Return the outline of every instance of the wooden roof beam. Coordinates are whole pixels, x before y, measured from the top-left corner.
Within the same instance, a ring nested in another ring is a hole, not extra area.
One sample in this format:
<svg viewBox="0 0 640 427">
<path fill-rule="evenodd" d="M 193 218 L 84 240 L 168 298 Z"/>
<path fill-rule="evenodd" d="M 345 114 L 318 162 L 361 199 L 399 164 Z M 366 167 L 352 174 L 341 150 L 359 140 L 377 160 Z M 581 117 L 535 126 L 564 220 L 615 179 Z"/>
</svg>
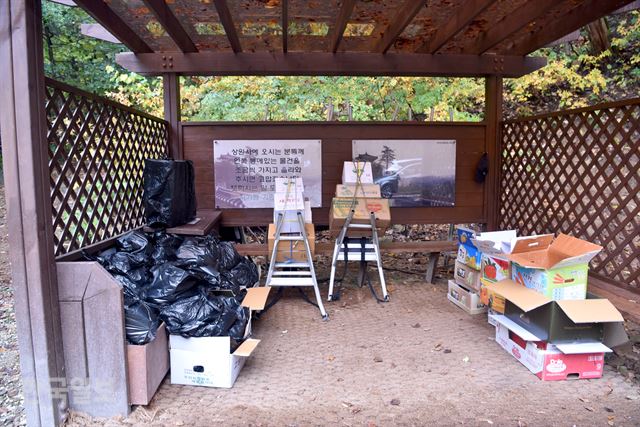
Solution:
<svg viewBox="0 0 640 427">
<path fill-rule="evenodd" d="M 183 75 L 238 75 L 267 76 L 272 75 L 289 76 L 441 76 L 474 77 L 493 75 L 508 77 L 518 77 L 536 70 L 546 65 L 546 59 L 531 57 L 491 55 L 446 55 L 406 54 L 388 53 L 384 55 L 377 53 L 300 53 L 296 52 L 282 53 L 258 52 L 252 53 L 202 52 L 188 54 L 174 53 L 170 56 L 161 53 L 143 54 L 122 53 L 116 56 L 116 62 L 128 70 L 147 75 L 159 75 L 170 71 Z"/>
<path fill-rule="evenodd" d="M 143 0 L 147 6 L 155 15 L 159 22 L 180 50 L 185 53 L 193 53 L 198 51 L 196 46 L 179 21 L 167 5 L 164 0 Z"/>
<path fill-rule="evenodd" d="M 425 0 L 407 0 L 402 6 L 379 40 L 374 50 L 375 52 L 386 53 L 393 44 L 398 36 L 400 35 L 422 8 L 426 6 Z"/>
<path fill-rule="evenodd" d="M 464 50 L 471 54 L 482 54 L 490 50 L 519 31 L 530 23 L 537 20 L 541 16 L 550 9 L 561 4 L 558 0 L 540 0 L 536 1 L 531 1 L 516 9 L 500 21 L 493 25 L 485 32 L 478 37 L 473 45 Z"/>
<path fill-rule="evenodd" d="M 282 44 L 283 52 L 287 54 L 288 48 L 288 25 L 289 21 L 288 14 L 288 0 L 282 0 Z"/>
<path fill-rule="evenodd" d="M 545 24 L 536 32 L 524 40 L 514 45 L 509 49 L 510 53 L 516 54 L 525 55 L 549 44 L 572 32 L 577 30 L 599 18 L 607 15 L 633 1 L 634 0 L 610 0 L 606 1 L 596 0 L 587 0 L 551 22 Z"/>
<path fill-rule="evenodd" d="M 458 9 L 454 11 L 451 18 L 442 26 L 438 29 L 436 33 L 415 51 L 421 53 L 435 53 L 439 50 L 450 40 L 467 26 L 479 15 L 489 7 L 496 0 L 470 0 L 463 3 Z"/>
<path fill-rule="evenodd" d="M 128 48 L 135 53 L 150 53 L 154 51 L 131 29 L 128 26 L 104 1 L 86 0 L 76 0 L 75 3 L 83 9 Z"/>
<path fill-rule="evenodd" d="M 356 3 L 356 0 L 343 0 L 341 7 L 339 11 L 337 19 L 333 29 L 329 46 L 331 52 L 335 53 L 338 49 L 338 47 L 343 37 L 343 35 Z"/>
<path fill-rule="evenodd" d="M 221 23 L 224 29 L 231 46 L 234 53 L 238 53 L 242 52 L 242 49 L 238 35 L 226 0 L 213 0 Z"/>
</svg>

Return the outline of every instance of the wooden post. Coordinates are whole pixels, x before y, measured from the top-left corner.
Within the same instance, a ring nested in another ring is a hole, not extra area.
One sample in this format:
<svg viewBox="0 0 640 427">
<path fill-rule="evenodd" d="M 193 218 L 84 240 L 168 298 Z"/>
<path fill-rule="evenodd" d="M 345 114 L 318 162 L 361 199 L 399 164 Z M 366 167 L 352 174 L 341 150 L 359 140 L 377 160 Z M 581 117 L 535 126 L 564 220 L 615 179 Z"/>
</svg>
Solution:
<svg viewBox="0 0 640 427">
<path fill-rule="evenodd" d="M 169 123 L 169 152 L 171 157 L 175 159 L 182 159 L 183 157 L 181 135 L 180 136 L 179 126 L 181 119 L 180 81 L 179 76 L 174 73 L 165 73 L 163 77 L 164 103 L 164 119 Z"/>
<path fill-rule="evenodd" d="M 495 230 L 497 226 L 498 206 L 499 202 L 498 197 L 498 181 L 500 157 L 499 148 L 499 135 L 500 125 L 502 118 L 502 77 L 491 76 L 485 78 L 485 148 L 488 156 L 489 164 L 489 172 L 486 178 L 485 184 L 484 201 L 484 216 L 486 220 L 485 226 L 488 231 Z"/>
<path fill-rule="evenodd" d="M 59 425 L 66 414 L 66 398 L 67 386 L 65 378 L 54 251 L 47 140 L 46 136 L 45 97 L 40 0 L 1 0 L 0 5 L 0 72 L 3 81 L 0 87 L 0 119 L 10 253 L 21 367 L 27 422 L 29 426 Z"/>
</svg>

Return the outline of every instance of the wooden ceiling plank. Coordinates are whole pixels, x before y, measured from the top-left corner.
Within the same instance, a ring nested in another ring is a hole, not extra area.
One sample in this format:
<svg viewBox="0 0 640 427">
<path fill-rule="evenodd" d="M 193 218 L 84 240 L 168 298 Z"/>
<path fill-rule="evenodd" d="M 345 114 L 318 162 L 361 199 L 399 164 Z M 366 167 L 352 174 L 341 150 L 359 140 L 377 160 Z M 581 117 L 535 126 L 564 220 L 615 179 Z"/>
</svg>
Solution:
<svg viewBox="0 0 640 427">
<path fill-rule="evenodd" d="M 416 52 L 433 54 L 439 50 L 450 40 L 467 26 L 479 15 L 489 7 L 496 0 L 470 0 L 465 2 L 454 12 L 452 16 L 444 25 L 440 27 L 432 37 L 424 42 L 422 46 L 416 49 Z"/>
<path fill-rule="evenodd" d="M 159 22 L 180 50 L 185 53 L 193 53 L 198 51 L 196 46 L 179 21 L 167 5 L 164 0 L 143 0 L 147 6 L 155 15 Z"/>
<path fill-rule="evenodd" d="M 422 8 L 427 6 L 425 0 L 407 0 L 402 6 L 379 40 L 374 50 L 375 52 L 386 53 L 393 44 L 398 36 L 400 35 Z"/>
<path fill-rule="evenodd" d="M 288 48 L 288 26 L 289 22 L 288 13 L 288 0 L 282 0 L 282 44 L 283 52 L 287 54 Z"/>
<path fill-rule="evenodd" d="M 296 52 L 282 53 L 260 52 L 250 53 L 202 52 L 190 54 L 175 53 L 168 57 L 162 54 L 141 54 L 123 53 L 116 56 L 117 63 L 131 71 L 147 75 L 158 75 L 169 71 L 183 75 L 242 75 L 265 76 L 272 75 L 291 76 L 438 76 L 475 77 L 493 75 L 508 77 L 518 77 L 536 70 L 546 65 L 546 59 L 530 57 L 491 55 L 456 55 L 440 54 L 436 55 L 388 53 L 384 55 L 377 53 L 302 53 Z"/>
<path fill-rule="evenodd" d="M 230 11 L 226 0 L 214 0 L 214 3 L 219 16 L 220 21 L 224 29 L 231 46 L 234 53 L 238 53 L 242 52 L 242 48 L 240 42 L 237 31 L 233 22 L 232 16 Z"/>
<path fill-rule="evenodd" d="M 523 41 L 518 43 L 509 49 L 510 53 L 525 55 L 547 45 L 564 36 L 583 27 L 593 21 L 609 14 L 633 1 L 634 0 L 609 0 L 605 1 L 597 0 L 586 0 L 565 14 L 546 24 L 539 30 Z"/>
<path fill-rule="evenodd" d="M 529 24 L 537 19 L 550 9 L 561 4 L 558 0 L 540 0 L 536 1 L 530 1 L 515 10 L 500 21 L 493 25 L 477 39 L 473 45 L 465 49 L 465 53 L 474 54 L 482 54 L 488 51 L 516 33 Z"/>
<path fill-rule="evenodd" d="M 343 0 L 342 4 L 339 11 L 338 16 L 332 31 L 331 39 L 329 45 L 331 52 L 336 53 L 338 49 L 340 43 L 343 37 L 343 35 L 356 3 L 356 0 Z"/>
<path fill-rule="evenodd" d="M 86 0 L 76 0 L 75 3 L 83 9 L 134 53 L 150 53 L 154 51 L 107 5 L 104 1 Z"/>
</svg>

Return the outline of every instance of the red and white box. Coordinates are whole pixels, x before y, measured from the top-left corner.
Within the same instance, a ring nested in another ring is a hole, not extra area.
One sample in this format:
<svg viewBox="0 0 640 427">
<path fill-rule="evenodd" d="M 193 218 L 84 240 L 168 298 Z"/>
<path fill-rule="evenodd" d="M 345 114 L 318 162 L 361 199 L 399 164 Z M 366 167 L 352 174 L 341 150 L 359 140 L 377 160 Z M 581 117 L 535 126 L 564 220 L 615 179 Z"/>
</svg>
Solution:
<svg viewBox="0 0 640 427">
<path fill-rule="evenodd" d="M 493 319 L 496 323 L 496 342 L 543 381 L 554 381 L 570 379 L 593 379 L 602 377 L 604 365 L 604 353 L 612 351 L 600 342 L 555 344 L 546 343 L 503 315 L 492 315 Z"/>
</svg>

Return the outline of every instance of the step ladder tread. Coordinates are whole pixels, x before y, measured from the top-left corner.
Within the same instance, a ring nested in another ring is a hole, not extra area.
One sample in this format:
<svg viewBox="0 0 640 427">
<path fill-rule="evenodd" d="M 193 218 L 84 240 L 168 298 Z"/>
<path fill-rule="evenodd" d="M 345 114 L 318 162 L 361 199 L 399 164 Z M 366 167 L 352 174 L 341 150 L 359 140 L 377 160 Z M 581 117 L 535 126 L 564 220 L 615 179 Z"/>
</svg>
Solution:
<svg viewBox="0 0 640 427">
<path fill-rule="evenodd" d="M 310 268 L 310 264 L 306 262 L 294 262 L 290 263 L 282 262 L 279 262 L 275 263 L 274 268 Z"/>
<path fill-rule="evenodd" d="M 271 276 L 311 276 L 311 271 L 274 271 Z"/>
<path fill-rule="evenodd" d="M 313 278 L 311 277 L 289 278 L 291 277 L 272 277 L 271 282 L 270 280 L 269 286 L 314 286 Z"/>
</svg>

